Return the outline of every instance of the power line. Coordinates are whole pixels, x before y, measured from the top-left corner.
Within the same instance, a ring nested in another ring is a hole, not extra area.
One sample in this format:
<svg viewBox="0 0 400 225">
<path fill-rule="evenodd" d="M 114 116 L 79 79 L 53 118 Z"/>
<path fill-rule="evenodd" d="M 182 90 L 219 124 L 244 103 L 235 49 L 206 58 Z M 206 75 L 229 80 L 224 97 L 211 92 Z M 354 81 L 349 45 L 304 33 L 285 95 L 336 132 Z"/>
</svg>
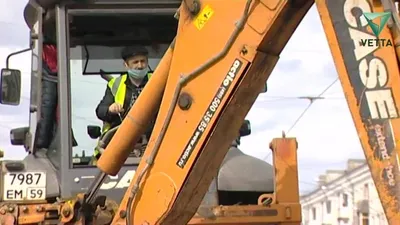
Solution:
<svg viewBox="0 0 400 225">
<path fill-rule="evenodd" d="M 10 126 L 4 125 L 0 125 L 0 130 L 2 128 L 7 129 L 11 129 L 9 130 L 14 129 Z"/>
<path fill-rule="evenodd" d="M 303 96 L 295 97 L 293 98 L 302 99 L 306 99 L 310 101 L 309 105 L 306 108 L 295 121 L 285 134 L 287 134 L 293 129 L 302 118 L 309 109 L 313 103 L 317 100 L 325 99 L 325 98 L 321 96 L 327 92 L 339 79 L 340 78 L 336 78 L 333 82 L 326 87 L 320 94 L 314 97 L 310 96 Z M 272 153 L 271 151 L 268 155 L 263 158 L 263 161 L 267 160 Z"/>
<path fill-rule="evenodd" d="M 0 21 L 0 24 L 15 25 L 22 26 L 26 26 L 27 30 L 28 29 L 27 25 L 22 23 L 16 23 L 5 21 Z"/>
<path fill-rule="evenodd" d="M 269 99 L 258 100 L 255 102 L 259 104 L 262 103 L 271 103 L 287 101 L 302 100 L 306 100 L 304 99 L 311 100 L 309 99 L 314 97 L 306 96 L 299 96 L 297 97 L 279 97 L 281 98 L 276 97 L 272 97 Z M 346 98 L 342 97 L 322 97 L 324 98 L 319 98 L 319 100 L 343 100 Z M 256 104 L 255 105 L 256 107 Z"/>
<path fill-rule="evenodd" d="M 304 95 L 300 95 L 298 96 L 264 96 L 264 98 L 283 99 L 304 99 L 309 97 Z M 344 99 L 344 97 L 334 96 L 325 96 L 327 97 L 323 97 L 323 99 Z M 259 100 L 262 101 L 267 99 L 261 99 L 263 100 Z"/>
<path fill-rule="evenodd" d="M 327 91 L 338 81 L 338 78 L 336 78 L 333 82 L 324 89 L 318 96 L 314 97 L 307 97 L 303 98 L 306 99 L 310 100 L 310 102 L 308 106 L 306 108 L 295 121 L 292 125 L 288 130 L 286 133 L 287 134 L 293 129 L 302 118 L 305 114 L 310 108 L 315 101 L 316 100 L 323 99 L 325 98 L 321 96 Z"/>
<path fill-rule="evenodd" d="M 265 96 L 266 99 L 262 99 L 255 101 L 258 103 L 274 102 L 286 100 L 310 100 L 310 98 L 315 98 L 317 97 L 303 96 Z M 326 97 L 320 97 L 319 100 L 341 100 L 346 99 L 343 97 L 328 96 Z"/>
</svg>

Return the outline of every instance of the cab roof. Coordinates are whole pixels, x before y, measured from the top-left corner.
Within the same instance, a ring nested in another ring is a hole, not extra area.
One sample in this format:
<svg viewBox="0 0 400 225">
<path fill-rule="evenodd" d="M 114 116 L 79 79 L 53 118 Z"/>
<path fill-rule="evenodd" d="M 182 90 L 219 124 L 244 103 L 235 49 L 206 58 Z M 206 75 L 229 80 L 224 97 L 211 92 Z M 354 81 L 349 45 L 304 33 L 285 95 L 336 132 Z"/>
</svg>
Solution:
<svg viewBox="0 0 400 225">
<path fill-rule="evenodd" d="M 45 10 L 44 32 L 50 31 L 55 32 L 55 16 L 54 9 L 56 4 L 66 4 L 69 12 L 69 31 L 71 35 L 70 41 L 72 45 L 104 45 L 108 46 L 121 45 L 126 45 L 126 42 L 136 42 L 137 44 L 168 43 L 172 41 L 175 36 L 178 21 L 173 16 L 183 0 L 41 0 L 39 5 Z M 31 29 L 36 20 L 36 12 L 35 3 L 29 1 L 24 10 L 24 16 L 27 26 Z M 52 27 L 47 30 L 46 27 Z"/>
</svg>

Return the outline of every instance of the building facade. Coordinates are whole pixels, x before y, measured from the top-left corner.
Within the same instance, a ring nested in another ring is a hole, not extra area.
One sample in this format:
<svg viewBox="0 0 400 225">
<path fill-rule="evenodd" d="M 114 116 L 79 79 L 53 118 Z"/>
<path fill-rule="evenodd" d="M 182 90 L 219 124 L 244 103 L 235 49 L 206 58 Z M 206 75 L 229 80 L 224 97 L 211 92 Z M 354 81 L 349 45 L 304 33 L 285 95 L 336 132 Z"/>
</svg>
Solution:
<svg viewBox="0 0 400 225">
<path fill-rule="evenodd" d="M 319 176 L 319 187 L 310 193 L 301 197 L 302 211 L 303 215 L 303 225 L 384 225 L 388 224 L 374 184 L 367 164 L 365 160 L 349 159 L 345 170 L 329 170 L 323 175 Z"/>
</svg>

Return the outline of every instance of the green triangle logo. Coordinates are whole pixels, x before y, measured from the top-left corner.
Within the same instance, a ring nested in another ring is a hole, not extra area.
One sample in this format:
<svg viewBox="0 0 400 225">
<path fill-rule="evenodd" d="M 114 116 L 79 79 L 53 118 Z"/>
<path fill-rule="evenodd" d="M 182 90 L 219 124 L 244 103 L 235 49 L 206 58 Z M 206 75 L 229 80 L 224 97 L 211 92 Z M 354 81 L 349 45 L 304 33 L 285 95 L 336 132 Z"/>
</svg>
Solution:
<svg viewBox="0 0 400 225">
<path fill-rule="evenodd" d="M 377 38 L 385 26 L 387 22 L 391 16 L 391 12 L 384 12 L 380 13 L 363 13 L 363 14 L 372 30 L 376 37 L 377 35 Z M 380 24 L 378 25 L 372 21 L 377 18 L 380 18 Z"/>
</svg>

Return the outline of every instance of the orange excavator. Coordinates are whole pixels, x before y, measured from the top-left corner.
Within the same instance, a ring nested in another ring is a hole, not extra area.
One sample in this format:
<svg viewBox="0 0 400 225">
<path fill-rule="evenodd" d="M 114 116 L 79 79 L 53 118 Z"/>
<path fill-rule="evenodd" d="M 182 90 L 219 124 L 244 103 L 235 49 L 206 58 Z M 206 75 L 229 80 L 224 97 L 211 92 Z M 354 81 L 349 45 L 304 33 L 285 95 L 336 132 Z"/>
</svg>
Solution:
<svg viewBox="0 0 400 225">
<path fill-rule="evenodd" d="M 244 155 L 232 141 L 249 133 L 249 122 L 243 120 L 260 93 L 266 91 L 265 84 L 279 59 L 279 55 L 295 30 L 314 2 L 310 0 L 134 0 L 118 1 L 96 0 L 90 1 L 30 0 L 25 11 L 25 19 L 31 30 L 31 45 L 26 51 L 32 51 L 30 126 L 11 130 L 12 144 L 23 145 L 30 154 L 23 161 L 3 161 L 1 167 L 2 196 L 0 204 L 0 224 L 118 224 L 139 225 L 162 224 L 172 225 L 195 224 L 301 224 L 297 170 L 296 139 L 284 137 L 274 139 L 271 143 L 274 159 L 273 170 L 265 163 Z M 400 133 L 399 108 L 396 104 L 400 101 L 399 48 L 400 26 L 397 3 L 390 0 L 315 0 L 344 92 L 374 181 L 389 224 L 394 225 L 400 224 L 400 170 L 398 142 Z M 84 157 L 72 157 L 73 151 L 85 149 L 89 139 L 85 140 L 80 128 L 87 120 L 76 122 L 80 115 L 92 114 L 99 99 L 90 97 L 96 93 L 96 83 L 103 92 L 106 83 L 100 77 L 119 75 L 122 62 L 115 57 L 116 49 L 130 43 L 141 44 L 151 49 L 149 62 L 155 69 L 154 74 L 120 126 L 110 130 L 103 136 L 99 134 L 99 128 L 91 124 L 86 131 L 92 139 L 100 138 L 102 154 L 95 167 L 83 164 Z M 21 77 L 20 70 L 10 69 L 8 64 L 1 74 L 2 81 L 1 104 L 19 105 Z M 138 158 L 131 157 L 132 150 L 154 116 L 157 117 L 154 129 L 143 155 Z M 50 135 L 41 135 L 48 112 L 59 112 L 53 122 L 55 131 L 49 144 L 38 147 L 39 140 Z M 44 45 L 51 42 L 57 49 L 57 67 L 53 76 L 45 66 Z M 50 102 L 48 96 L 55 96 L 52 111 L 42 106 Z M 44 81 L 52 83 L 56 90 L 45 96 L 50 88 Z M 114 135 L 109 142 L 108 134 Z"/>
</svg>

